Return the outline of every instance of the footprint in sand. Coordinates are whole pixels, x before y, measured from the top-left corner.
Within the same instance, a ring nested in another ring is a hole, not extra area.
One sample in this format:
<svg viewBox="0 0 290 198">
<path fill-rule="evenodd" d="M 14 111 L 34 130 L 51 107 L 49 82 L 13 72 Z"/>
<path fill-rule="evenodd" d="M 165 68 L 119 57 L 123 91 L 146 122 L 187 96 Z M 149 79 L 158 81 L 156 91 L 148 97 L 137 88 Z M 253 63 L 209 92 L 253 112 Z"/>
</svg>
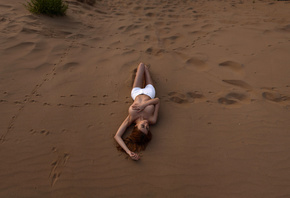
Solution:
<svg viewBox="0 0 290 198">
<path fill-rule="evenodd" d="M 188 102 L 185 95 L 177 92 L 171 92 L 167 95 L 171 96 L 169 98 L 169 100 L 175 103 L 181 104 L 186 103 Z"/>
<path fill-rule="evenodd" d="M 289 24 L 285 26 L 282 26 L 284 27 L 277 29 L 280 31 L 285 33 L 289 33 L 290 31 L 290 24 Z"/>
<path fill-rule="evenodd" d="M 121 26 L 117 29 L 120 30 L 122 30 L 126 28 L 126 26 Z"/>
<path fill-rule="evenodd" d="M 142 27 L 142 25 L 137 25 L 131 24 L 133 25 L 130 25 L 126 27 L 123 28 L 125 29 L 124 32 L 125 33 L 141 28 L 139 27 Z"/>
<path fill-rule="evenodd" d="M 233 92 L 228 93 L 225 97 L 222 97 L 218 99 L 218 103 L 226 105 L 230 105 L 245 101 L 247 98 L 247 96 L 245 94 L 241 93 Z"/>
<path fill-rule="evenodd" d="M 142 7 L 141 6 L 137 6 L 133 8 L 133 10 L 138 11 L 142 9 Z"/>
<path fill-rule="evenodd" d="M 186 68 L 191 70 L 206 71 L 208 69 L 208 65 L 206 63 L 206 58 L 204 57 L 191 57 L 193 58 L 189 58 L 186 62 Z"/>
<path fill-rule="evenodd" d="M 39 131 L 32 129 L 30 131 L 31 134 L 37 134 L 35 133 L 40 134 L 41 134 L 46 136 L 50 134 L 50 131 L 44 129 Z"/>
<path fill-rule="evenodd" d="M 150 55 L 157 56 L 161 55 L 166 51 L 162 49 L 156 49 L 151 47 L 149 48 L 145 51 L 145 52 Z"/>
<path fill-rule="evenodd" d="M 67 161 L 69 158 L 69 154 L 65 153 L 61 154 L 59 154 L 58 158 L 54 161 L 51 163 L 51 171 L 49 176 L 51 181 L 51 186 L 55 186 L 54 185 L 61 175 L 62 171 L 62 170 L 65 166 L 67 162 Z M 54 149 L 55 151 L 57 150 L 55 149 Z"/>
<path fill-rule="evenodd" d="M 144 41 L 150 40 L 151 36 L 149 35 L 145 35 L 144 37 Z"/>
<path fill-rule="evenodd" d="M 180 93 L 176 92 L 172 92 L 168 93 L 169 99 L 171 101 L 178 104 L 191 103 L 195 103 L 199 101 L 203 101 L 205 99 L 204 95 L 200 93 L 197 91 L 193 92 L 188 92 L 185 94 Z"/>
<path fill-rule="evenodd" d="M 145 14 L 145 16 L 150 17 L 154 17 L 155 15 L 155 13 L 149 12 Z"/>
<path fill-rule="evenodd" d="M 14 104 L 18 104 L 22 105 L 24 103 L 20 101 L 15 101 Z"/>
<path fill-rule="evenodd" d="M 238 72 L 242 70 L 244 66 L 242 66 L 244 65 L 233 61 L 226 61 L 219 64 L 220 67 L 228 68 L 234 71 Z"/>
<path fill-rule="evenodd" d="M 211 29 L 215 27 L 215 25 L 211 24 L 207 24 L 200 27 L 202 28 L 200 29 L 207 30 Z"/>
<path fill-rule="evenodd" d="M 193 92 L 187 92 L 186 95 L 188 99 L 189 102 L 197 102 L 199 99 L 200 101 L 205 99 L 204 95 L 200 93 L 197 91 Z"/>
<path fill-rule="evenodd" d="M 276 92 L 270 92 L 266 91 L 262 93 L 262 97 L 267 100 L 270 101 L 278 103 L 282 102 L 286 102 L 290 101 L 290 97 L 288 96 L 286 96 Z"/>
<path fill-rule="evenodd" d="M 79 65 L 79 63 L 75 62 L 68 62 L 70 63 L 66 63 L 64 66 L 63 64 L 62 69 L 65 71 L 73 72 L 71 71 L 75 70 Z"/>
<path fill-rule="evenodd" d="M 156 8 L 154 7 L 144 7 L 144 10 L 150 10 Z"/>
<path fill-rule="evenodd" d="M 185 28 L 191 28 L 195 26 L 195 24 L 183 24 L 182 27 Z"/>
<path fill-rule="evenodd" d="M 166 45 L 171 45 L 175 43 L 181 36 L 177 34 L 178 35 L 174 35 L 167 37 L 166 37 L 162 39 L 162 43 Z"/>
</svg>

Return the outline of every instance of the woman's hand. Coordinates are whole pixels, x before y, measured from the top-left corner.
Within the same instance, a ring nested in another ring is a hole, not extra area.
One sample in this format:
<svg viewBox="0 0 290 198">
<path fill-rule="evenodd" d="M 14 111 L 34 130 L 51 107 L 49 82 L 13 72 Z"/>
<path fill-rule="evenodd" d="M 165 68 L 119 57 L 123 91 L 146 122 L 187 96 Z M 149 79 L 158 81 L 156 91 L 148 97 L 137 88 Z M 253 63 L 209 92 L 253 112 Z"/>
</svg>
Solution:
<svg viewBox="0 0 290 198">
<path fill-rule="evenodd" d="M 140 159 L 140 156 L 137 154 L 131 151 L 129 151 L 128 154 L 131 158 L 132 159 L 136 161 Z"/>
<path fill-rule="evenodd" d="M 132 106 L 133 110 L 137 110 L 139 112 L 143 111 L 146 106 L 145 105 L 141 105 L 135 104 Z"/>
</svg>

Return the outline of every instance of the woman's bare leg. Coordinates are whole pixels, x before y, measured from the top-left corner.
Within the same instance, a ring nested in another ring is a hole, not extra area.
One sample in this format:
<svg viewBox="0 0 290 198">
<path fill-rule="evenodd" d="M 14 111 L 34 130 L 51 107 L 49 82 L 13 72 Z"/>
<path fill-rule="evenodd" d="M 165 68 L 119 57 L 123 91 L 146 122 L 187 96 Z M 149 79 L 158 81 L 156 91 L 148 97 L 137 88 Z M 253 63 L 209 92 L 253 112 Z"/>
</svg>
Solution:
<svg viewBox="0 0 290 198">
<path fill-rule="evenodd" d="M 133 87 L 134 89 L 134 87 L 138 87 L 142 88 L 143 87 L 144 77 L 145 69 L 145 65 L 142 63 L 140 63 L 137 69 L 136 75 L 134 80 Z"/>
<path fill-rule="evenodd" d="M 149 69 L 146 65 L 145 68 L 145 77 L 146 85 L 150 84 L 153 85 L 153 81 L 150 75 Z"/>
</svg>

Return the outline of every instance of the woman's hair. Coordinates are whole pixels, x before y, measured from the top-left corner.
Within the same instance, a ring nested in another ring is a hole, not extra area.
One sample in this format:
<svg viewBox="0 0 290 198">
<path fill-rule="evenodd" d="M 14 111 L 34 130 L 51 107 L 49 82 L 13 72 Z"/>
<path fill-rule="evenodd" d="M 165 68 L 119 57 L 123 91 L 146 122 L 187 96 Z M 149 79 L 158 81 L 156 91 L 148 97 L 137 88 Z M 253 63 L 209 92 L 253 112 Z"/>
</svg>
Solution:
<svg viewBox="0 0 290 198">
<path fill-rule="evenodd" d="M 144 133 L 138 130 L 139 129 L 135 126 L 132 132 L 129 136 L 124 139 L 124 143 L 126 144 L 130 151 L 135 152 L 139 152 L 146 149 L 147 144 L 149 143 L 152 138 L 152 135 L 150 131 L 148 131 L 147 135 Z M 124 151 L 122 147 L 118 144 L 117 145 L 117 149 L 121 151 Z"/>
</svg>

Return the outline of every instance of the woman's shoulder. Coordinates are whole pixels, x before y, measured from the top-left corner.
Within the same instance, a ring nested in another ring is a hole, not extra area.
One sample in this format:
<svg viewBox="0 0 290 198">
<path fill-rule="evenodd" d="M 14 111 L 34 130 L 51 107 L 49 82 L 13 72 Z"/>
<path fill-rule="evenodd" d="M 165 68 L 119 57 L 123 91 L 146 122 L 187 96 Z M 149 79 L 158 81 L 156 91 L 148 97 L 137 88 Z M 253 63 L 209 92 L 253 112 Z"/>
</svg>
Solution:
<svg viewBox="0 0 290 198">
<path fill-rule="evenodd" d="M 133 116 L 129 114 L 126 118 L 125 121 L 126 125 L 128 125 L 128 126 L 132 124 L 134 121 L 133 117 L 131 117 Z"/>
</svg>

